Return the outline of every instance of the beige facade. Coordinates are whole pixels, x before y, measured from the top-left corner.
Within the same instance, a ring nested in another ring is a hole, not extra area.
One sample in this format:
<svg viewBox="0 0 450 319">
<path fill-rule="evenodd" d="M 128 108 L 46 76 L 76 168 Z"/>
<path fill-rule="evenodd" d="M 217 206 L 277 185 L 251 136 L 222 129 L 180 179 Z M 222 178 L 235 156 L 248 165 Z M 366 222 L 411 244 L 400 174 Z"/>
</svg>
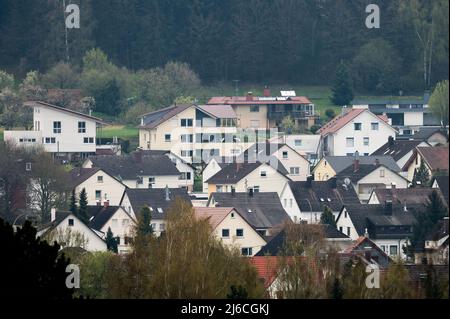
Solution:
<svg viewBox="0 0 450 319">
<path fill-rule="evenodd" d="M 336 172 L 334 170 L 324 157 L 322 158 L 317 165 L 313 170 L 314 180 L 319 181 L 326 181 L 335 176 L 336 176 Z"/>
<path fill-rule="evenodd" d="M 77 197 L 83 189 L 86 189 L 87 194 L 88 204 L 93 206 L 100 202 L 103 206 L 104 201 L 109 201 L 109 205 L 113 206 L 117 206 L 119 205 L 125 190 L 126 186 L 122 183 L 105 172 L 101 170 L 76 187 L 75 190 Z"/>
</svg>

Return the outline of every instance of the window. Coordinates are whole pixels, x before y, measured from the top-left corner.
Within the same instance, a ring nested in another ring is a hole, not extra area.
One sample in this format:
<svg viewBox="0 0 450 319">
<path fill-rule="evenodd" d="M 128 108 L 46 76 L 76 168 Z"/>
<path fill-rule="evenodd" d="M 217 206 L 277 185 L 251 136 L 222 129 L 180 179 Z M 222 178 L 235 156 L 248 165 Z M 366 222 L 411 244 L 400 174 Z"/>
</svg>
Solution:
<svg viewBox="0 0 450 319">
<path fill-rule="evenodd" d="M 153 185 L 156 184 L 156 178 L 154 177 L 149 177 L 149 182 L 148 180 L 149 186 L 149 188 L 153 188 Z"/>
<path fill-rule="evenodd" d="M 260 110 L 259 105 L 253 105 L 251 106 L 250 107 L 250 112 L 255 113 L 259 112 Z"/>
<path fill-rule="evenodd" d="M 102 194 L 101 190 L 96 190 L 95 192 L 95 196 L 96 200 L 101 200 L 102 197 L 101 192 Z"/>
<path fill-rule="evenodd" d="M 301 147 L 302 145 L 302 140 L 295 140 L 295 146 L 297 147 Z"/>
<path fill-rule="evenodd" d="M 260 186 L 254 186 L 253 189 L 254 194 L 255 193 L 259 193 L 260 191 Z"/>
<path fill-rule="evenodd" d="M 103 183 L 103 176 L 97 176 L 97 182 L 99 183 Z"/>
<path fill-rule="evenodd" d="M 346 146 L 349 147 L 354 147 L 354 138 L 349 137 L 349 138 L 346 139 Z"/>
<path fill-rule="evenodd" d="M 143 177 L 139 176 L 137 178 L 137 183 L 138 185 L 142 185 L 143 183 Z"/>
<path fill-rule="evenodd" d="M 31 168 L 32 164 L 30 163 L 26 163 L 26 171 L 31 171 Z"/>
<path fill-rule="evenodd" d="M 228 238 L 230 237 L 230 233 L 229 229 L 222 229 L 222 237 L 224 238 Z"/>
<path fill-rule="evenodd" d="M 396 246 L 390 246 L 390 248 L 389 252 L 391 256 L 395 256 L 398 255 L 398 247 Z"/>
<path fill-rule="evenodd" d="M 94 138 L 90 137 L 90 138 L 85 137 L 84 140 L 84 144 L 93 144 L 94 142 Z"/>
<path fill-rule="evenodd" d="M 362 123 L 354 123 L 354 130 L 357 131 L 361 131 L 362 129 Z"/>
<path fill-rule="evenodd" d="M 53 138 L 45 138 L 45 143 L 48 144 L 55 144 L 56 142 L 56 138 L 52 137 Z"/>
<path fill-rule="evenodd" d="M 73 227 L 74 225 L 74 219 L 69 219 L 68 221 L 68 225 L 69 227 Z"/>
<path fill-rule="evenodd" d="M 78 122 L 78 133 L 86 133 L 86 122 Z"/>
<path fill-rule="evenodd" d="M 351 232 L 351 228 L 349 227 L 347 227 L 347 236 L 349 236 L 350 238 Z"/>
<path fill-rule="evenodd" d="M 290 199 L 289 202 L 289 203 L 290 206 L 288 207 L 292 208 L 293 206 L 293 199 Z"/>
<path fill-rule="evenodd" d="M 181 156 L 184 157 L 193 157 L 194 153 L 193 154 L 193 150 L 182 150 L 181 152 Z"/>
<path fill-rule="evenodd" d="M 59 121 L 55 121 L 57 122 L 53 122 L 53 130 L 54 134 L 61 134 L 61 122 Z"/>
<path fill-rule="evenodd" d="M 223 186 L 221 185 L 217 185 L 216 190 L 218 193 L 222 193 L 223 191 Z"/>
<path fill-rule="evenodd" d="M 234 219 L 235 217 L 235 213 L 233 213 L 235 212 L 231 213 L 231 218 Z"/>
<path fill-rule="evenodd" d="M 339 227 L 339 230 L 342 234 L 343 232 L 343 227 Z"/>
<path fill-rule="evenodd" d="M 371 123 L 371 129 L 374 131 L 378 131 L 379 129 L 379 123 Z"/>
<path fill-rule="evenodd" d="M 129 219 L 123 219 L 122 222 L 122 226 L 125 227 L 129 226 L 129 221 L 130 223 Z"/>
<path fill-rule="evenodd" d="M 369 137 L 365 137 L 364 140 L 364 146 L 369 146 L 370 140 L 370 138 Z"/>
<path fill-rule="evenodd" d="M 193 119 L 181 119 L 181 126 L 184 127 L 193 127 Z"/>
<path fill-rule="evenodd" d="M 380 171 L 380 178 L 384 178 L 385 176 L 385 171 L 386 170 L 382 169 Z"/>
<path fill-rule="evenodd" d="M 288 153 L 289 152 L 285 151 L 283 153 L 283 159 L 288 159 Z"/>
<path fill-rule="evenodd" d="M 380 247 L 382 251 L 386 253 L 386 246 L 385 245 L 381 245 Z"/>
<path fill-rule="evenodd" d="M 190 180 L 192 176 L 190 172 L 182 172 L 180 178 L 180 180 Z"/>
<path fill-rule="evenodd" d="M 171 142 L 171 135 L 169 134 L 165 134 L 165 142 Z"/>
<path fill-rule="evenodd" d="M 236 236 L 239 237 L 244 237 L 244 230 L 242 229 L 237 229 L 236 232 Z"/>
<path fill-rule="evenodd" d="M 284 199 L 284 206 L 286 209 L 287 205 L 287 199 Z"/>
<path fill-rule="evenodd" d="M 118 225 L 118 220 L 116 219 L 112 219 L 111 225 L 113 226 L 111 227 L 117 227 Z"/>
<path fill-rule="evenodd" d="M 291 167 L 290 170 L 290 175 L 299 175 L 300 173 L 300 168 L 298 167 Z"/>
<path fill-rule="evenodd" d="M 181 135 L 181 142 L 184 143 L 193 143 L 194 138 L 192 134 L 188 134 L 186 135 Z"/>
<path fill-rule="evenodd" d="M 161 208 L 157 208 L 158 213 L 163 214 L 163 209 Z"/>
<path fill-rule="evenodd" d="M 252 256 L 253 254 L 253 252 L 252 248 L 242 248 L 242 255 L 245 256 Z"/>
<path fill-rule="evenodd" d="M 266 178 L 267 176 L 267 171 L 261 171 L 261 177 Z"/>
</svg>

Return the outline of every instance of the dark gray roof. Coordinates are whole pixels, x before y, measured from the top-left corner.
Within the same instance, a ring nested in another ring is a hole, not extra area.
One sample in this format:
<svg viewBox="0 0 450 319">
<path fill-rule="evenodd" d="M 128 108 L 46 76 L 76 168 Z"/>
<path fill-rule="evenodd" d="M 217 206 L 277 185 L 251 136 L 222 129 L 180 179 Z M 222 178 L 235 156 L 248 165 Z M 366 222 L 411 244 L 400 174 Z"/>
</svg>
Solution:
<svg viewBox="0 0 450 319">
<path fill-rule="evenodd" d="M 146 156 L 132 155 L 125 155 L 123 156 L 97 156 L 89 157 L 95 167 L 101 168 L 109 174 L 121 180 L 132 180 L 137 179 L 138 176 L 167 176 L 180 175 L 180 173 L 173 162 L 169 160 L 166 155 L 150 155 Z"/>
<path fill-rule="evenodd" d="M 94 229 L 100 231 L 102 227 L 106 224 L 117 211 L 120 207 L 118 206 L 109 206 L 107 207 L 103 206 L 88 206 L 88 214 L 91 219 L 90 222 L 89 226 Z"/>
<path fill-rule="evenodd" d="M 260 162 L 254 163 L 232 163 L 225 166 L 216 174 L 210 178 L 205 182 L 215 184 L 234 184 L 238 182 L 244 178 L 262 165 L 264 164 Z M 285 167 L 277 159 L 273 158 L 266 164 L 277 170 L 281 175 L 285 176 L 289 174 Z"/>
<path fill-rule="evenodd" d="M 71 188 L 74 188 L 84 182 L 95 174 L 102 169 L 95 167 L 93 168 L 75 168 L 70 171 L 70 184 Z"/>
<path fill-rule="evenodd" d="M 377 233 L 372 233 L 378 229 L 371 229 L 371 226 L 377 227 L 404 226 L 412 227 L 416 223 L 415 214 L 423 211 L 425 205 L 407 205 L 407 211 L 405 211 L 403 205 L 393 205 L 392 214 L 388 213 L 385 205 L 369 205 L 357 204 L 355 205 L 344 205 L 347 211 L 357 232 L 361 236 L 365 235 L 365 229 L 370 229 L 370 236 L 376 237 Z M 338 218 L 342 216 L 342 210 L 341 212 Z M 390 236 L 395 238 L 395 235 Z"/>
<path fill-rule="evenodd" d="M 178 106 L 173 106 L 153 112 L 142 116 L 143 118 L 144 125 L 138 126 L 141 128 L 153 129 L 168 120 L 187 109 L 193 105 L 180 105 Z"/>
<path fill-rule="evenodd" d="M 324 212 L 325 207 L 329 207 L 332 211 L 340 211 L 344 204 L 359 204 L 359 199 L 353 187 L 344 188 L 343 183 L 336 183 L 336 187 L 334 189 L 333 180 L 327 181 L 312 181 L 310 185 L 308 182 L 288 182 L 294 195 L 296 201 L 302 212 L 309 212 L 312 207 L 313 212 Z"/>
<path fill-rule="evenodd" d="M 355 172 L 355 169 L 353 165 L 340 172 L 336 177 L 337 177 L 339 181 L 342 181 L 348 178 L 355 184 L 378 168 L 383 167 L 388 169 L 386 166 L 382 165 L 375 165 L 371 164 L 369 165 L 359 165 L 359 167 Z"/>
<path fill-rule="evenodd" d="M 399 189 L 375 189 L 374 191 L 380 203 L 384 203 L 387 200 L 392 200 L 395 204 L 399 204 L 401 205 L 405 203 L 410 204 L 425 204 L 428 200 L 434 189 L 430 188 L 420 187 L 415 188 Z"/>
<path fill-rule="evenodd" d="M 179 189 L 169 189 L 169 199 L 171 200 L 166 200 L 166 189 L 127 189 L 125 193 L 128 197 L 136 217 L 138 217 L 142 208 L 145 206 L 147 206 L 152 209 L 152 219 L 166 219 L 168 211 L 174 203 L 176 199 L 180 199 L 185 201 L 191 204 L 191 200 L 186 190 L 181 188 Z M 158 212 L 159 207 L 162 209 L 162 213 Z"/>
<path fill-rule="evenodd" d="M 42 230 L 47 229 L 45 233 L 46 233 L 51 230 L 58 226 L 62 221 L 70 215 L 72 214 L 71 212 L 57 211 L 55 215 L 55 220 L 51 222 L 51 221 L 48 222 L 39 226 L 38 229 L 38 230 Z"/>
<path fill-rule="evenodd" d="M 438 241 L 439 240 L 443 238 L 449 234 L 449 221 L 448 217 L 438 222 L 438 224 L 434 227 L 432 231 L 426 235 L 426 240 Z"/>
<path fill-rule="evenodd" d="M 210 203 L 213 198 L 217 207 L 234 207 L 251 226 L 258 229 L 266 229 L 281 225 L 287 221 L 290 221 L 290 217 L 283 208 L 277 193 L 254 193 L 252 197 L 246 193 L 212 193 L 210 199 Z"/>
<path fill-rule="evenodd" d="M 412 151 L 424 141 L 422 140 L 394 140 L 396 141 L 388 142 L 381 147 L 372 154 L 372 156 L 392 156 L 396 162 L 401 159 L 410 152 Z"/>
<path fill-rule="evenodd" d="M 401 169 L 393 158 L 392 156 L 360 156 L 359 158 L 360 164 L 375 164 L 378 160 L 380 164 L 382 164 L 396 172 L 400 172 Z M 354 156 L 327 156 L 323 158 L 326 160 L 328 164 L 332 166 L 333 170 L 338 174 L 345 169 L 353 165 L 355 158 Z"/>
<path fill-rule="evenodd" d="M 440 190 L 448 205 L 449 201 L 449 176 L 443 175 L 437 175 L 439 176 L 435 176 L 434 179 L 437 183 Z"/>
<path fill-rule="evenodd" d="M 426 140 L 434 134 L 437 133 L 439 133 L 448 138 L 447 132 L 440 128 L 424 128 L 426 127 L 422 128 L 411 137 L 415 140 L 419 140 L 424 141 Z"/>
<path fill-rule="evenodd" d="M 260 250 L 256 256 L 278 256 L 282 254 L 282 251 L 285 244 L 286 238 L 286 231 L 282 230 Z M 327 225 L 319 225 L 323 227 L 324 234 L 326 239 L 349 239 L 349 237 L 342 233 L 334 227 Z M 310 225 L 313 226 L 320 226 L 318 225 Z"/>
</svg>

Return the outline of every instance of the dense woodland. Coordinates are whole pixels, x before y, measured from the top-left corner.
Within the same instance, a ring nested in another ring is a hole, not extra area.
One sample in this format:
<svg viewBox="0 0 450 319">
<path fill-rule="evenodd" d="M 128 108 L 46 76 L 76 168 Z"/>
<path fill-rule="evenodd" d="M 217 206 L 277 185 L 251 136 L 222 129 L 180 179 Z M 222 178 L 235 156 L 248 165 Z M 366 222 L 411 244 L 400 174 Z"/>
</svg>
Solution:
<svg viewBox="0 0 450 319">
<path fill-rule="evenodd" d="M 169 60 L 188 63 L 205 84 L 238 79 L 244 82 L 264 83 L 329 84 L 341 60 L 351 67 L 354 82 L 360 92 L 381 93 L 418 92 L 448 77 L 448 0 L 377 0 L 381 10 L 381 29 L 366 29 L 366 5 L 375 1 L 363 0 L 189 0 L 111 0 L 105 1 L 83 0 L 65 1 L 66 5 L 73 2 L 81 5 L 81 28 L 68 31 L 70 63 L 81 68 L 83 55 L 90 49 L 99 48 L 106 53 L 114 64 L 134 71 L 164 66 Z M 44 73 L 58 62 L 66 60 L 63 1 L 0 0 L 0 68 L 14 74 L 19 79 L 24 78 L 28 71 L 35 70 Z M 379 77 L 386 79 L 380 83 Z"/>
</svg>

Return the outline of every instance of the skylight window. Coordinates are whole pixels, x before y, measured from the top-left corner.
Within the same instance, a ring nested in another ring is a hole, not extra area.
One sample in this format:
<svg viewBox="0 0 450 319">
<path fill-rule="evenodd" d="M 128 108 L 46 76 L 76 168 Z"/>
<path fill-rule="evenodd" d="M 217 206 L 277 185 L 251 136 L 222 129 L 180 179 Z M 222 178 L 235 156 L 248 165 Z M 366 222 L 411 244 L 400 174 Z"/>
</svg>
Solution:
<svg viewBox="0 0 450 319">
<path fill-rule="evenodd" d="M 322 202 L 326 201 L 322 198 L 320 198 L 320 201 Z"/>
<path fill-rule="evenodd" d="M 157 209 L 158 213 L 162 213 L 161 214 L 163 213 L 163 209 L 161 208 L 159 208 Z"/>
</svg>

